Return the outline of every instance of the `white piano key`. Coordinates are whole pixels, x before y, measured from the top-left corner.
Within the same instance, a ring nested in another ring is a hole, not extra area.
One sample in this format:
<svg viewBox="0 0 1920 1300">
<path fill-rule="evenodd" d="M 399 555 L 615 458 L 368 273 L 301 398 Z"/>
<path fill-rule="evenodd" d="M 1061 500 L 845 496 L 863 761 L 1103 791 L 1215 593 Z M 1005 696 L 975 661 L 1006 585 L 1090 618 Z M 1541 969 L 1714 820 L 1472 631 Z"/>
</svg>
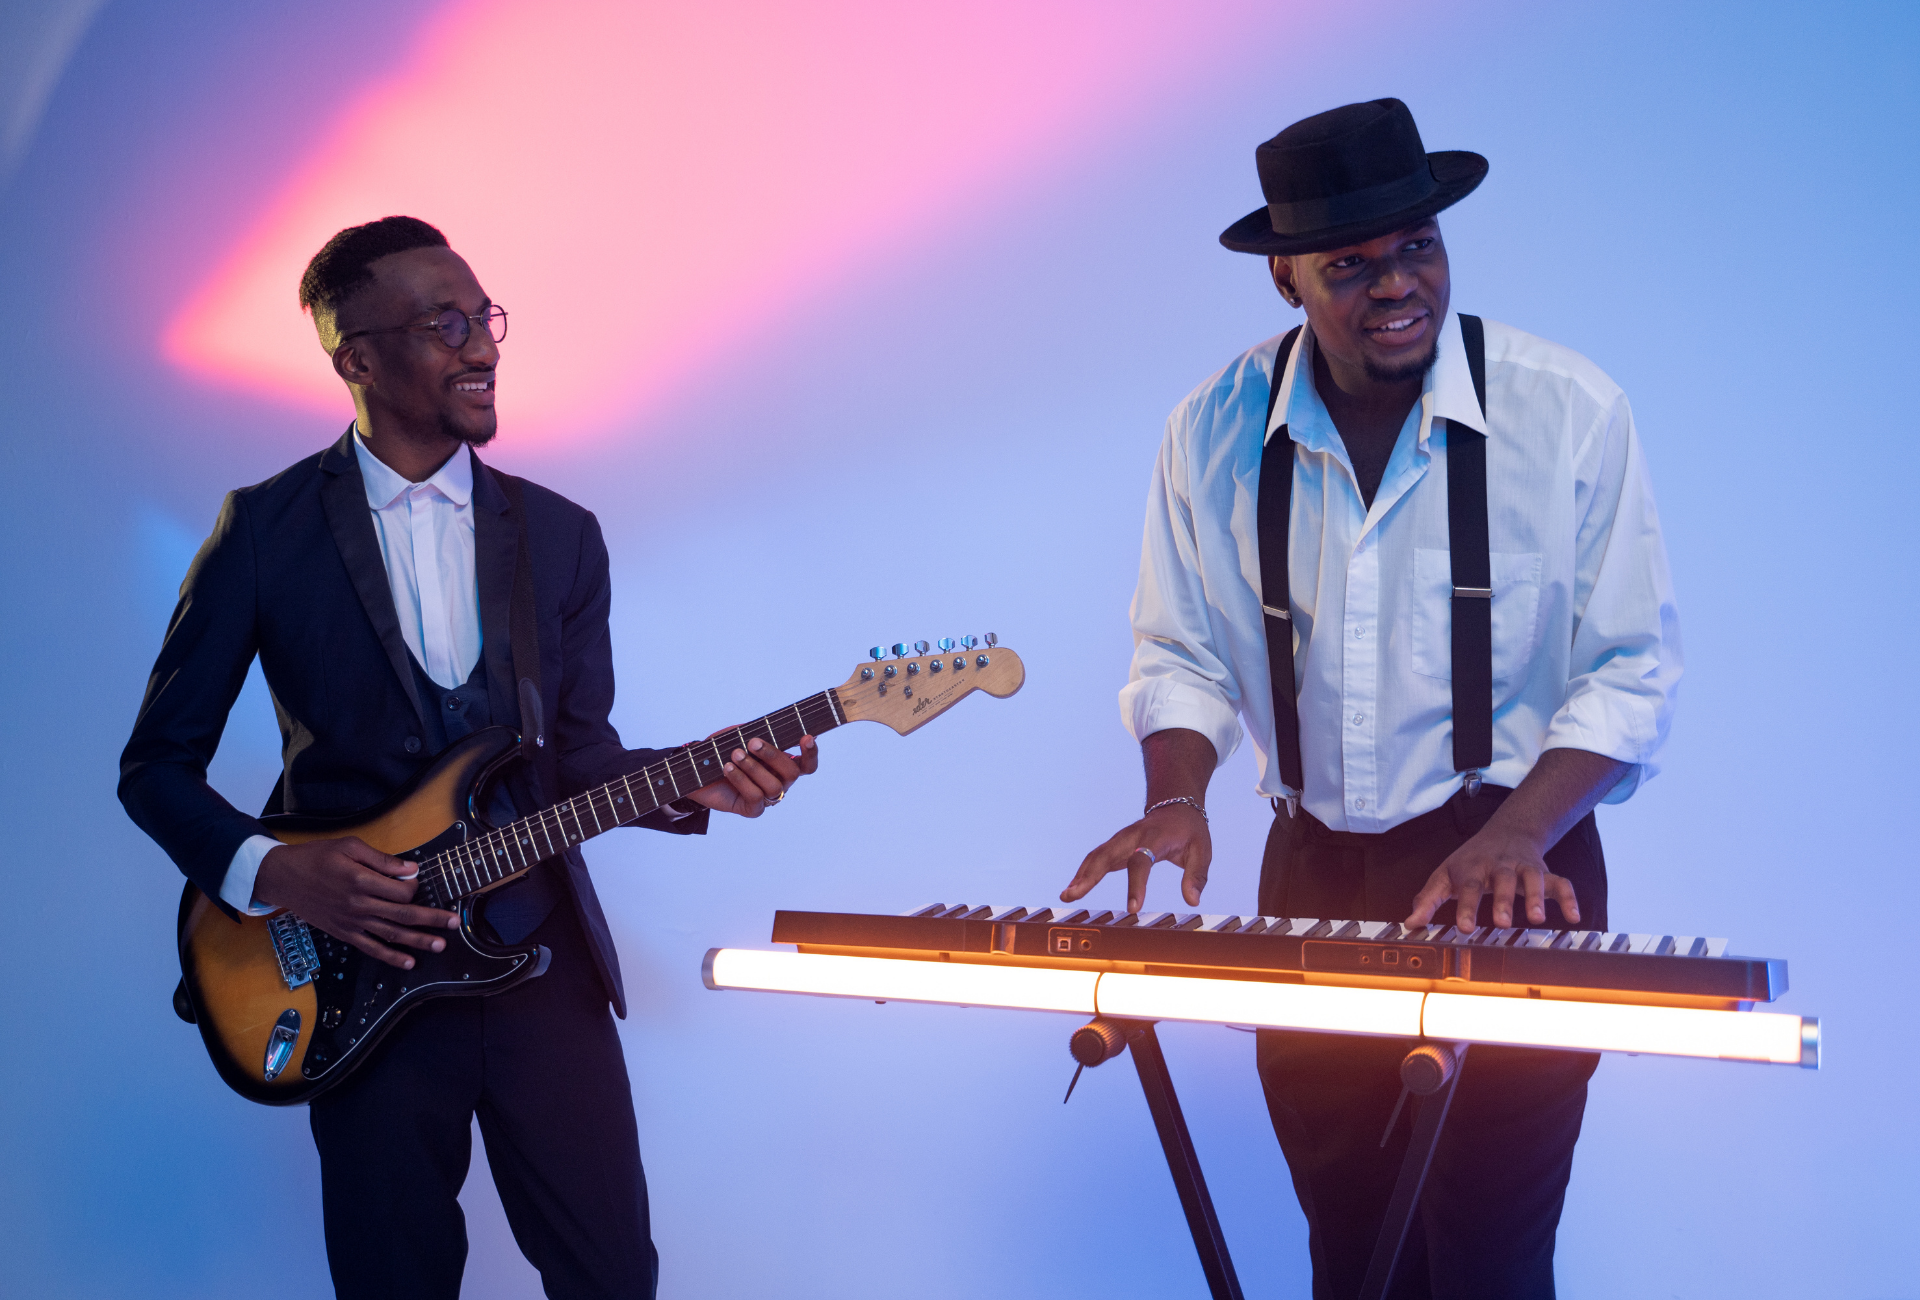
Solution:
<svg viewBox="0 0 1920 1300">
<path fill-rule="evenodd" d="M 1654 946 L 1663 936 L 1653 934 L 1631 933 L 1628 951 L 1638 955 L 1646 955 L 1651 953 Z"/>
<path fill-rule="evenodd" d="M 1728 944 L 1728 940 L 1723 937 L 1708 937 L 1706 956 L 1717 958 L 1726 956 Z"/>
<path fill-rule="evenodd" d="M 1287 933 L 1292 936 L 1300 936 L 1305 934 L 1320 923 L 1318 918 L 1292 918 Z"/>
<path fill-rule="evenodd" d="M 1236 928 L 1245 921 L 1244 917 L 1226 915 L 1202 914 L 1200 929 L 1207 932 L 1215 932 L 1228 921 L 1233 921 Z"/>
<path fill-rule="evenodd" d="M 1378 938 L 1382 932 L 1395 923 L 1383 921 L 1370 921 L 1361 923 L 1359 937 L 1368 940 L 1373 940 Z"/>
<path fill-rule="evenodd" d="M 1555 931 L 1544 929 L 1527 929 L 1513 942 L 1512 947 L 1536 948 L 1543 949 L 1548 947 L 1557 936 Z"/>
</svg>

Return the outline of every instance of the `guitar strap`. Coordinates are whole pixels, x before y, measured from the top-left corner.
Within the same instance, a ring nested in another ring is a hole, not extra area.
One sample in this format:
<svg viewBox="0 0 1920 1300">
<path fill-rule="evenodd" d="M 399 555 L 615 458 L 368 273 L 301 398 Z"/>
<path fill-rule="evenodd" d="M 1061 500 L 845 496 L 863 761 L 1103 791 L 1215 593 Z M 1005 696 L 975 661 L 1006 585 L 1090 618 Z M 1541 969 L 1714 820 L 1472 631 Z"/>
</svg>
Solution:
<svg viewBox="0 0 1920 1300">
<path fill-rule="evenodd" d="M 1455 771 L 1464 772 L 1467 794 L 1478 794 L 1482 772 L 1492 762 L 1491 587 L 1484 434 L 1449 420 L 1447 474 L 1450 563 L 1453 584 L 1451 649 Z M 1303 782 L 1288 557 L 1294 453 L 1290 433 L 1284 424 L 1267 439 L 1262 454 L 1257 520 L 1263 611 L 1268 646 L 1275 729 L 1274 753 L 1283 783 L 1297 793 L 1286 800 L 1290 815 L 1297 815 Z M 1458 315 L 1475 392 L 1484 418 L 1486 414 L 1484 326 L 1478 316 Z M 1271 426 L 1287 364 L 1302 330 L 1297 326 L 1282 339 L 1274 364 L 1266 424 Z"/>
<path fill-rule="evenodd" d="M 539 788 L 535 797 L 544 804 L 559 798 L 557 755 L 545 732 L 541 685 L 539 643 L 527 512 L 525 508 L 522 479 L 494 470 L 515 518 L 518 537 L 517 557 L 509 617 L 512 662 L 519 706 L 522 756 L 537 776 Z"/>
</svg>

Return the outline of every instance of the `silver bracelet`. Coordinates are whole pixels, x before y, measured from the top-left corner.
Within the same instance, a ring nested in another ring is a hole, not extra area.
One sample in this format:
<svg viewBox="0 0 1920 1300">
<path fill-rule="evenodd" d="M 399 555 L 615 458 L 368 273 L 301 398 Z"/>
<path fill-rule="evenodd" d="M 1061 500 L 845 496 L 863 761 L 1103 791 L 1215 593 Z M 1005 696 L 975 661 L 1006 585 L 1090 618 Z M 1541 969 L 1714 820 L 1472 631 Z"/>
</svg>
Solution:
<svg viewBox="0 0 1920 1300">
<path fill-rule="evenodd" d="M 1146 807 L 1142 814 L 1142 818 L 1162 808 L 1175 804 L 1185 804 L 1191 806 L 1202 815 L 1204 822 L 1211 822 L 1205 809 L 1197 799 L 1186 796 L 1176 796 L 1158 802 Z"/>
</svg>

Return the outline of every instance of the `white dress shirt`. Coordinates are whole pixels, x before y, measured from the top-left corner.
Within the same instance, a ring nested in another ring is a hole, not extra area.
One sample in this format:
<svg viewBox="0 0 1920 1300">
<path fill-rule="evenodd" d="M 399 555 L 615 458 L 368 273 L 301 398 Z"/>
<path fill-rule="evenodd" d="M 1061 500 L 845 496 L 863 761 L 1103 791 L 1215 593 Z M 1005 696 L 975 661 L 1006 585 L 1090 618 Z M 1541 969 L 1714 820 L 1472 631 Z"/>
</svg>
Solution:
<svg viewBox="0 0 1920 1300">
<path fill-rule="evenodd" d="M 1171 415 L 1149 492 L 1141 573 L 1131 610 L 1136 645 L 1129 684 L 1120 693 L 1122 720 L 1137 740 L 1162 729 L 1186 727 L 1210 738 L 1222 763 L 1239 744 L 1243 717 L 1258 749 L 1260 795 L 1289 794 L 1273 761 L 1274 721 L 1260 588 L 1257 506 L 1263 442 L 1284 424 L 1295 450 L 1288 561 L 1306 808 L 1333 830 L 1379 833 L 1441 805 L 1461 783 L 1452 763 L 1450 587 L 1446 475 L 1448 423 L 1487 432 L 1494 697 L 1492 785 L 1517 786 L 1546 748 L 1580 748 L 1633 765 L 1605 801 L 1620 802 L 1656 771 L 1653 761 L 1668 732 L 1682 661 L 1671 581 L 1646 468 L 1625 395 L 1603 372 L 1574 352 L 1490 320 L 1485 322 L 1488 416 L 1481 415 L 1456 318 L 1447 316 L 1436 361 L 1394 447 L 1371 509 L 1363 503 L 1348 454 L 1312 381 L 1312 330 L 1304 330 L 1288 364 L 1270 427 L 1265 420 L 1278 338 L 1252 349 L 1199 387 Z"/>
<path fill-rule="evenodd" d="M 402 634 L 409 650 L 434 682 L 451 689 L 465 683 L 479 658 L 482 645 L 476 572 L 472 458 L 463 446 L 426 481 L 413 484 L 373 455 L 356 429 L 354 446 Z M 220 891 L 222 900 L 242 912 L 264 916 L 275 909 L 253 901 L 253 889 L 261 859 L 280 842 L 265 836 L 252 836 L 240 846 L 230 864 Z"/>
</svg>

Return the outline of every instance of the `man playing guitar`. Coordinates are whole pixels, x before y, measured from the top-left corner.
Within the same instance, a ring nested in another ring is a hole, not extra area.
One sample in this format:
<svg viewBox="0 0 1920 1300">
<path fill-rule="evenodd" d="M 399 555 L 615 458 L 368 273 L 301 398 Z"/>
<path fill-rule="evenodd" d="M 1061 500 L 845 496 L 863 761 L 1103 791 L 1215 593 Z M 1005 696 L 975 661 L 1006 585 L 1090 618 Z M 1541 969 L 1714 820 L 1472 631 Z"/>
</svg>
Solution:
<svg viewBox="0 0 1920 1300">
<path fill-rule="evenodd" d="M 491 471 L 473 452 L 496 434 L 495 386 L 506 317 L 436 228 L 409 217 L 392 217 L 340 231 L 308 264 L 299 295 L 355 405 L 355 422 L 332 447 L 255 486 L 230 493 L 185 582 L 123 759 L 120 794 L 127 811 L 207 897 L 236 917 L 284 910 L 402 972 L 416 964 L 408 950 L 442 952 L 459 915 L 414 903 L 416 866 L 351 836 L 284 845 L 208 786 L 205 773 L 252 658 L 259 656 L 282 729 L 284 771 L 262 813 L 348 814 L 394 795 L 445 746 L 491 724 L 542 733 L 559 789 L 542 789 L 539 766 L 523 764 L 500 783 L 486 812 L 495 824 L 646 765 L 659 751 L 624 749 L 608 718 L 613 699 L 607 554 L 595 516 L 553 492 Z M 579 849 L 569 847 L 483 899 L 481 921 L 501 943 L 540 943 L 553 953 L 546 974 L 491 998 L 442 998 L 410 1014 L 356 1074 L 312 1103 L 331 1274 L 341 1297 L 458 1295 L 467 1245 L 460 1203 L 475 1114 L 513 1233 L 551 1296 L 652 1296 L 658 1271 L 629 1084 L 613 1016 L 625 1011 L 617 954 Z M 656 829 L 702 834 L 710 809 L 756 818 L 819 760 L 810 735 L 796 758 L 759 739 L 733 751 L 723 777 L 641 820 Z M 528 617 L 537 633 L 539 680 L 518 691 L 508 628 Z"/>
</svg>

